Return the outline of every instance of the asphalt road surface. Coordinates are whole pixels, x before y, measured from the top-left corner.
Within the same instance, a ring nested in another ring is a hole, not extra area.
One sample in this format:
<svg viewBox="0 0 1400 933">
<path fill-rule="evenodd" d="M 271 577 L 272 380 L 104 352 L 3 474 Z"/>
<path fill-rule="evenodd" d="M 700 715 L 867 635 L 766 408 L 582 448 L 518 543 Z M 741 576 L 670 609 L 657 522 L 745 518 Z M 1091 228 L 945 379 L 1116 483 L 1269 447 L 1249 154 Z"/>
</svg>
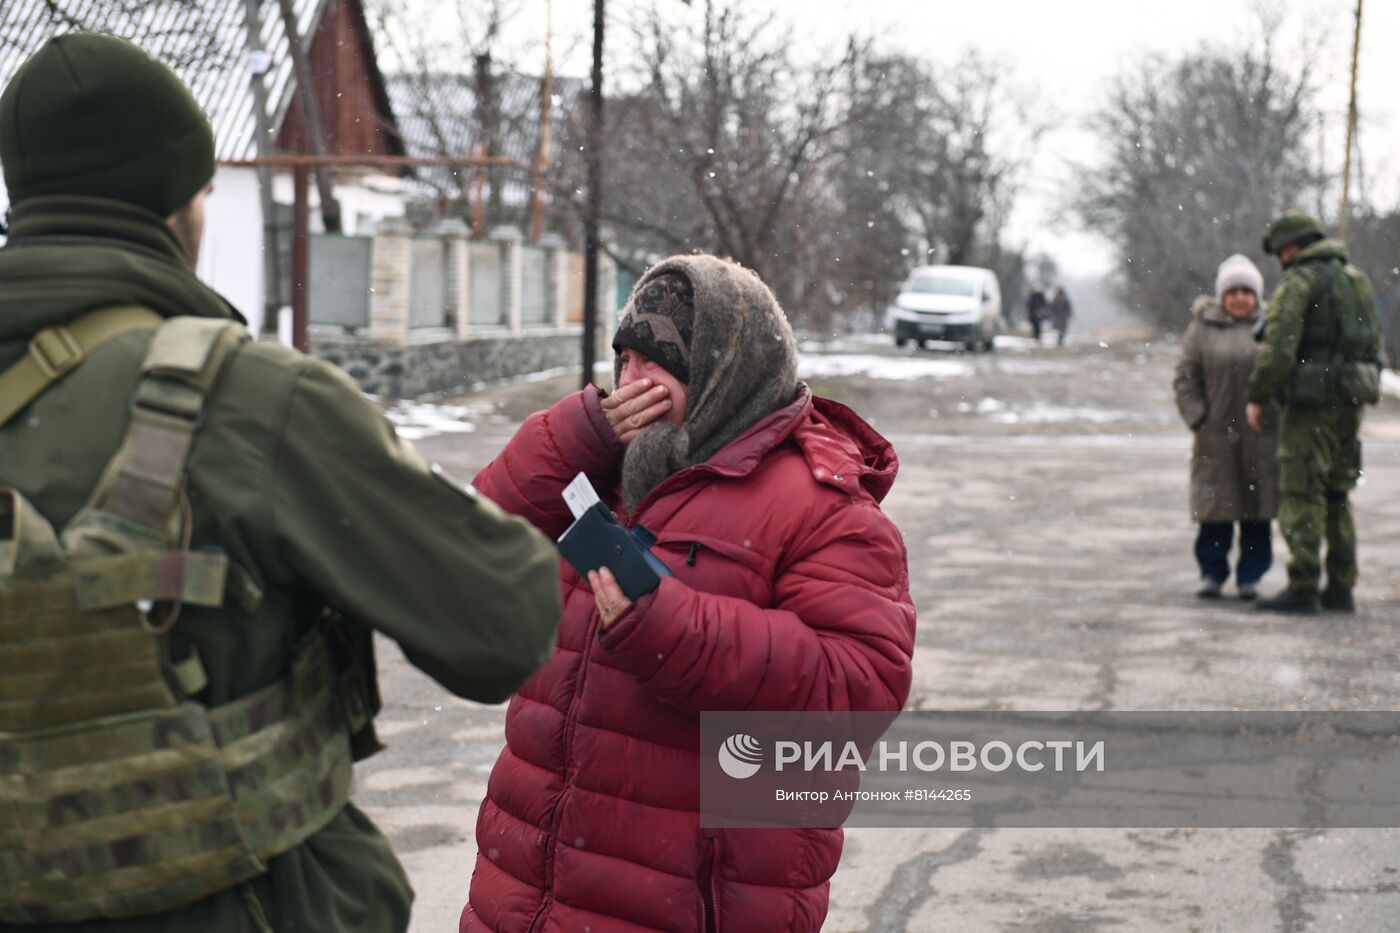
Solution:
<svg viewBox="0 0 1400 933">
<path fill-rule="evenodd" d="M 1400 401 L 1388 399 L 1367 415 L 1365 480 L 1354 496 L 1362 564 L 1356 616 L 1297 619 L 1260 614 L 1234 598 L 1208 603 L 1194 598 L 1193 526 L 1186 509 L 1189 436 L 1176 417 L 1169 388 L 1175 347 L 1166 343 L 1086 341 L 1058 350 L 1008 338 L 989 356 L 895 349 L 882 342 L 804 348 L 804 374 L 817 392 L 850 404 L 895 443 L 902 466 L 885 508 L 906 536 L 919 625 L 910 708 L 925 710 L 1339 710 L 1400 708 Z M 1400 929 L 1400 830 L 860 830 L 851 830 L 832 889 L 827 931 L 1090 933 L 1380 931 Z M 355 798 L 383 828 L 402 857 L 418 892 L 414 931 L 454 931 L 475 858 L 474 817 L 502 739 L 504 709 L 457 701 L 407 664 L 392 643 L 381 642 L 382 734 L 390 749 L 358 768 Z M 466 479 L 502 447 L 522 418 L 574 388 L 577 376 L 493 388 L 431 406 L 399 406 L 394 416 L 424 454 Z M 1275 529 L 1276 562 L 1262 586 L 1267 594 L 1284 585 L 1285 545 Z"/>
</svg>

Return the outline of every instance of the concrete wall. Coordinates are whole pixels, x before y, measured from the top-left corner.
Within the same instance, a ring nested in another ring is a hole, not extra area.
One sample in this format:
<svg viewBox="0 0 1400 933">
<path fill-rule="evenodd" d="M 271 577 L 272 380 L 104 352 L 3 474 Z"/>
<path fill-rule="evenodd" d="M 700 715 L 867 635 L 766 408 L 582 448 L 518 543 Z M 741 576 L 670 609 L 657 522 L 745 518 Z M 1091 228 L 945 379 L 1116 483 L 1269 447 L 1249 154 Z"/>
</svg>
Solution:
<svg viewBox="0 0 1400 933">
<path fill-rule="evenodd" d="M 390 398 L 411 398 L 434 394 L 446 394 L 546 370 L 578 368 L 581 354 L 581 327 L 573 326 L 549 333 L 520 335 L 504 334 L 406 344 L 327 335 L 312 337 L 311 353 L 344 369 L 367 393 Z M 612 327 L 598 328 L 598 360 L 609 359 Z"/>
<path fill-rule="evenodd" d="M 571 283 L 568 273 L 574 259 L 559 238 L 542 240 L 528 281 L 522 233 L 506 226 L 492 232 L 489 247 L 499 251 L 500 297 L 504 307 L 483 324 L 473 310 L 472 267 L 468 252 L 485 244 L 468 242 L 464 225 L 450 221 L 429 234 L 416 234 L 402 220 L 386 219 L 378 223 L 369 254 L 370 303 L 366 328 L 313 327 L 309 334 L 311 352 L 344 368 L 367 393 L 398 398 L 445 393 L 553 369 L 577 367 L 581 356 L 581 325 L 568 322 Z M 604 256 L 600 260 L 600 306 L 597 359 L 610 359 L 610 338 L 615 326 L 615 269 Z M 427 273 L 436 278 L 438 299 L 443 305 L 442 326 L 414 327 L 413 283 Z M 419 268 L 425 258 L 412 247 L 439 239 L 441 243 L 430 269 Z M 526 322 L 522 313 L 523 294 L 532 289 L 539 306 L 535 321 Z"/>
</svg>

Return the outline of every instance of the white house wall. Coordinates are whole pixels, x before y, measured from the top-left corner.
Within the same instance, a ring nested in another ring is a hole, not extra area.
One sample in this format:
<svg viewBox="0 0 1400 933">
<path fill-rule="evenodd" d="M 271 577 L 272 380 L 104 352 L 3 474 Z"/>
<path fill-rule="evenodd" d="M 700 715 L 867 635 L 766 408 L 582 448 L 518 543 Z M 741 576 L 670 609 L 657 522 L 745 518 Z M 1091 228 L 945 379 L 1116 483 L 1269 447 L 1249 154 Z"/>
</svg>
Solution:
<svg viewBox="0 0 1400 933">
<path fill-rule="evenodd" d="M 397 177 L 374 175 L 359 178 L 354 184 L 334 184 L 334 191 L 341 208 L 343 231 L 346 235 L 373 235 L 376 222 L 382 219 L 404 216 L 404 198 L 402 182 Z M 279 203 L 290 205 L 294 202 L 294 182 L 290 173 L 279 173 L 274 180 L 274 196 Z M 319 198 L 315 183 L 312 179 L 308 186 L 309 202 L 311 209 L 310 228 L 314 233 L 323 230 L 319 209 Z"/>
<path fill-rule="evenodd" d="M 260 333 L 263 310 L 263 225 L 257 173 L 253 168 L 219 166 L 214 177 L 214 189 L 206 205 L 205 233 L 197 270 L 201 279 L 223 295 L 248 318 L 250 330 L 255 334 Z"/>
</svg>

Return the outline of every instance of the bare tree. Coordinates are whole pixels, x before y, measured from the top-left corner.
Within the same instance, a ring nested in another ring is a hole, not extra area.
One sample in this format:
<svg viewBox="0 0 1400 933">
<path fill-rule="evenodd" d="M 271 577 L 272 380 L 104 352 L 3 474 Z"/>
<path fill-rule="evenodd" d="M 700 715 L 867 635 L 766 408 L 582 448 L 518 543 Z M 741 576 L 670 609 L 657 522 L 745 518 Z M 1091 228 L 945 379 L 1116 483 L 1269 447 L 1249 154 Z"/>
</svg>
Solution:
<svg viewBox="0 0 1400 933">
<path fill-rule="evenodd" d="M 370 0 L 366 6 L 368 20 L 393 69 L 388 78 L 403 132 L 428 154 L 446 157 L 480 156 L 515 159 L 519 166 L 493 166 L 483 171 L 480 216 L 473 210 L 477 173 L 472 170 L 433 169 L 420 172 L 419 177 L 455 206 L 464 218 L 483 228 L 521 220 L 519 206 L 507 205 L 507 186 L 526 185 L 539 142 L 539 79 L 521 74 L 515 65 L 521 50 L 505 48 L 502 33 L 521 8 L 521 0 L 459 0 L 433 8 L 438 18 L 423 16 L 423 8 L 400 0 Z"/>
<path fill-rule="evenodd" d="M 774 288 L 790 313 L 812 331 L 831 330 L 836 318 L 859 308 L 882 310 L 908 269 L 931 252 L 940 260 L 992 265 L 1014 286 L 1021 278 L 1021 253 L 1001 241 L 1038 124 L 1026 118 L 1004 70 L 973 56 L 958 62 L 943 76 L 919 59 L 883 53 L 853 40 L 815 65 L 794 60 L 782 21 L 713 1 L 690 17 L 679 17 L 672 6 L 650 7 L 631 26 L 640 64 L 630 76 L 631 92 L 610 100 L 606 138 L 609 187 L 604 213 L 615 258 L 637 273 L 661 253 L 699 249 L 729 256 L 759 272 Z M 581 123 L 565 128 L 564 158 L 554 174 L 561 195 L 582 188 Z"/>
<path fill-rule="evenodd" d="M 655 8 L 634 24 L 635 44 L 641 53 L 640 92 L 615 102 L 610 110 L 606 156 L 610 180 L 605 220 L 623 237 L 640 235 L 665 249 L 712 249 L 755 270 L 777 288 L 784 288 L 798 243 L 792 234 L 795 207 L 805 183 L 829 154 L 841 114 L 834 97 L 841 61 L 805 66 L 794 62 L 772 18 L 756 19 L 741 8 L 708 3 L 697 23 L 677 25 Z"/>
<path fill-rule="evenodd" d="M 905 229 L 905 249 L 886 251 L 881 271 L 888 282 L 918 260 L 986 266 L 997 270 L 1009 303 L 1018 300 L 1024 277 L 1022 252 L 1003 243 L 1004 232 L 1040 137 L 1047 126 L 1043 118 L 1032 116 L 1027 94 L 1015 86 L 1004 67 L 971 52 L 942 69 L 903 54 L 878 54 L 867 48 L 851 62 L 846 95 L 850 114 L 847 121 L 844 172 L 837 182 L 854 204 L 884 211 L 886 220 L 865 219 L 864 226 L 873 232 L 902 224 Z"/>
<path fill-rule="evenodd" d="M 1231 253 L 1243 252 L 1261 261 L 1260 235 L 1272 215 L 1296 204 L 1321 181 L 1313 168 L 1307 139 L 1315 118 L 1307 58 L 1282 60 L 1274 54 L 1273 25 L 1265 23 L 1263 37 L 1236 49 L 1209 49 L 1174 59 L 1151 58 L 1117 79 L 1106 101 L 1092 118 L 1092 128 L 1109 149 L 1105 163 L 1079 169 L 1077 212 L 1087 226 L 1107 236 L 1117 247 L 1127 303 L 1169 331 L 1186 326 L 1186 309 L 1195 295 L 1210 289 L 1217 264 Z"/>
<path fill-rule="evenodd" d="M 1373 282 L 1380 310 L 1385 338 L 1385 353 L 1391 367 L 1400 366 L 1400 260 L 1400 208 L 1387 211 L 1367 209 L 1353 213 L 1347 233 L 1347 240 L 1352 261 L 1365 271 Z"/>
</svg>

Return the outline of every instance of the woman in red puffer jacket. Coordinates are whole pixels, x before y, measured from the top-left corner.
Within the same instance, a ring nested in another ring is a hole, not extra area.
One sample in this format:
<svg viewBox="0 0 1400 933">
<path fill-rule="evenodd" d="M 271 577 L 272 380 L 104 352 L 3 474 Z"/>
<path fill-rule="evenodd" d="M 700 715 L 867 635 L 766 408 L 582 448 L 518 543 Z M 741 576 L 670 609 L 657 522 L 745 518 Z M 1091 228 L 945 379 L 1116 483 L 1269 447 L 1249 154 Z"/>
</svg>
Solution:
<svg viewBox="0 0 1400 933">
<path fill-rule="evenodd" d="M 674 574 L 632 604 L 608 574 L 586 580 L 561 563 L 564 608 L 556 653 L 509 704 L 505 747 L 492 772 L 477 824 L 478 859 L 459 929 L 481 933 L 693 931 L 697 933 L 765 933 L 819 930 L 842 845 L 841 830 L 786 829 L 711 830 L 699 826 L 699 712 L 706 710 L 899 710 L 909 691 L 915 619 L 903 540 L 878 505 L 894 481 L 898 461 L 890 445 L 847 407 L 814 396 L 796 380 L 796 344 L 781 307 L 754 273 L 713 256 L 689 255 L 664 260 L 640 279 L 615 337 L 618 390 L 606 397 L 591 386 L 530 417 L 501 454 L 476 477 L 475 488 L 557 539 L 573 519 L 560 492 L 581 471 L 629 524 L 642 523 L 658 535 L 655 552 Z"/>
</svg>

